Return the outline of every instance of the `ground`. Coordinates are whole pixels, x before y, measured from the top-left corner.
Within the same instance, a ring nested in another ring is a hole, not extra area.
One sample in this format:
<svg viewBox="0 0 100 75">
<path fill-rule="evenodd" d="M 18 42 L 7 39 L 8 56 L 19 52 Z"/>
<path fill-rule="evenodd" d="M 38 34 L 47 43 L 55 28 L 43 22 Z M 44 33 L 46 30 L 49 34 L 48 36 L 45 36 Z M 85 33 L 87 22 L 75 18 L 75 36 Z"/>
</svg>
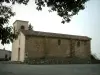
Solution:
<svg viewBox="0 0 100 75">
<path fill-rule="evenodd" d="M 0 64 L 0 75 L 100 75 L 100 64 L 76 64 L 62 65 L 30 65 L 16 64 Z"/>
</svg>

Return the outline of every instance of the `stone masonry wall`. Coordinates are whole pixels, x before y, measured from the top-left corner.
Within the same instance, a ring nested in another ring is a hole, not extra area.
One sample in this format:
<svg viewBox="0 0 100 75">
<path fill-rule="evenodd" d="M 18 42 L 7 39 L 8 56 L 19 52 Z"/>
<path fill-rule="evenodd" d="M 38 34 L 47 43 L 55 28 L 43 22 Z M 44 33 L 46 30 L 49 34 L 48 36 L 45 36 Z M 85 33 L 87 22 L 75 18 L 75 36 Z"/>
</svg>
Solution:
<svg viewBox="0 0 100 75">
<path fill-rule="evenodd" d="M 70 61 L 77 61 L 86 59 L 87 63 L 89 59 L 90 61 L 90 41 L 76 40 L 67 39 L 57 38 L 41 37 L 34 37 L 36 36 L 32 37 L 34 36 L 29 37 L 31 36 L 28 37 L 27 35 L 26 39 L 25 43 L 26 42 L 25 46 L 26 44 L 25 49 L 25 53 L 27 54 L 28 58 L 37 59 L 43 58 L 45 57 L 49 59 L 50 57 L 50 59 L 53 58 L 59 59 L 63 58 L 69 61 L 70 58 Z M 60 44 L 58 44 L 58 40 L 60 40 Z M 78 47 L 78 43 L 79 41 L 79 45 Z M 80 60 L 77 60 L 78 59 Z"/>
</svg>

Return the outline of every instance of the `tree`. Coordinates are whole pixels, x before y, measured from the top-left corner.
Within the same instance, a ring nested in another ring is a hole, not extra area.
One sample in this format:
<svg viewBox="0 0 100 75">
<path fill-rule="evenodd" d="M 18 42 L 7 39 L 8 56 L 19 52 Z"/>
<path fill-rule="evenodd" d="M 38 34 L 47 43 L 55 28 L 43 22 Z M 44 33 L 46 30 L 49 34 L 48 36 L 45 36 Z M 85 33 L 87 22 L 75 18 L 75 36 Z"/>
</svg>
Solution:
<svg viewBox="0 0 100 75">
<path fill-rule="evenodd" d="M 29 23 L 28 30 L 33 30 L 33 26 L 30 24 Z"/>
<path fill-rule="evenodd" d="M 61 18 L 62 16 L 62 23 L 69 22 L 70 22 L 72 16 L 76 15 L 76 13 L 77 15 L 79 11 L 85 9 L 85 8 L 84 4 L 89 0 L 35 0 L 35 4 L 37 5 L 37 10 L 41 10 L 43 9 L 41 8 L 46 6 L 50 8 L 50 10 L 48 11 L 53 12 L 53 11 L 57 12 L 57 13 Z M 8 43 L 13 42 L 13 39 L 17 36 L 12 32 L 13 28 L 6 25 L 9 25 L 9 19 L 16 14 L 13 12 L 12 13 L 11 7 L 3 5 L 4 2 L 13 4 L 17 3 L 27 5 L 27 4 L 29 0 L 0 0 L 0 39 L 2 44 L 4 44 Z"/>
<path fill-rule="evenodd" d="M 35 0 L 35 2 L 37 6 L 37 10 L 42 10 L 42 7 L 46 7 L 44 6 L 50 7 L 50 11 L 49 9 L 50 12 L 55 11 L 56 11 L 59 16 L 62 17 L 62 23 L 69 22 L 70 22 L 72 16 L 76 15 L 76 13 L 77 15 L 79 11 L 85 9 L 85 3 L 89 0 Z"/>
<path fill-rule="evenodd" d="M 14 34 L 12 32 L 12 27 L 4 26 L 7 25 L 8 25 L 9 20 L 11 16 L 14 16 L 14 13 L 12 12 L 10 7 L 4 6 L 1 4 L 0 5 L 0 40 L 3 40 L 1 42 L 2 44 L 7 43 L 8 43 L 13 40 Z"/>
<path fill-rule="evenodd" d="M 20 3 L 18 4 L 24 3 L 22 4 L 27 4 L 28 0 L 0 0 L 0 36 L 1 44 L 3 44 L 3 45 L 7 43 L 13 42 L 13 39 L 17 37 L 18 36 L 13 33 L 13 29 L 10 25 L 10 27 L 8 26 L 9 24 L 9 19 L 16 14 L 14 12 L 13 13 L 10 6 L 3 5 L 4 2 L 9 3 L 13 2 L 11 3 L 14 4 L 16 3 L 14 2 Z"/>
</svg>

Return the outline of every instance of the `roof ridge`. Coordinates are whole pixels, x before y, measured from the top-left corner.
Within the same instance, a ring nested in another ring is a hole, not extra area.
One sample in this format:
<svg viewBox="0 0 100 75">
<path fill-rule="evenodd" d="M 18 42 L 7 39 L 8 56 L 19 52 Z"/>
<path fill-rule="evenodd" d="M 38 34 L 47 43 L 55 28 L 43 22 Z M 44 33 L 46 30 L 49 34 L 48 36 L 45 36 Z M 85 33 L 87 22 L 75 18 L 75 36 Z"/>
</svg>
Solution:
<svg viewBox="0 0 100 75">
<path fill-rule="evenodd" d="M 92 39 L 86 36 L 74 35 L 69 34 L 57 33 L 48 32 L 38 31 L 32 31 L 28 30 L 24 30 L 21 32 L 25 35 L 29 35 L 33 36 L 31 35 L 37 36 L 41 36 L 54 37 L 67 38 L 80 39 L 90 40 Z"/>
</svg>

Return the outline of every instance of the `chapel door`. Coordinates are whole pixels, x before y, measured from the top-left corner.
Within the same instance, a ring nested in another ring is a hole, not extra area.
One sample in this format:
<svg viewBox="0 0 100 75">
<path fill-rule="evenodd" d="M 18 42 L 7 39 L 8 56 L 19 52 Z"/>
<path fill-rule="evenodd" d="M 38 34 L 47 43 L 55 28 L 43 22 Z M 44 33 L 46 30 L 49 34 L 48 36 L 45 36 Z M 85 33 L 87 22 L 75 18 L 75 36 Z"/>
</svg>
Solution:
<svg viewBox="0 0 100 75">
<path fill-rule="evenodd" d="M 18 61 L 20 61 L 20 47 L 18 50 Z"/>
</svg>

